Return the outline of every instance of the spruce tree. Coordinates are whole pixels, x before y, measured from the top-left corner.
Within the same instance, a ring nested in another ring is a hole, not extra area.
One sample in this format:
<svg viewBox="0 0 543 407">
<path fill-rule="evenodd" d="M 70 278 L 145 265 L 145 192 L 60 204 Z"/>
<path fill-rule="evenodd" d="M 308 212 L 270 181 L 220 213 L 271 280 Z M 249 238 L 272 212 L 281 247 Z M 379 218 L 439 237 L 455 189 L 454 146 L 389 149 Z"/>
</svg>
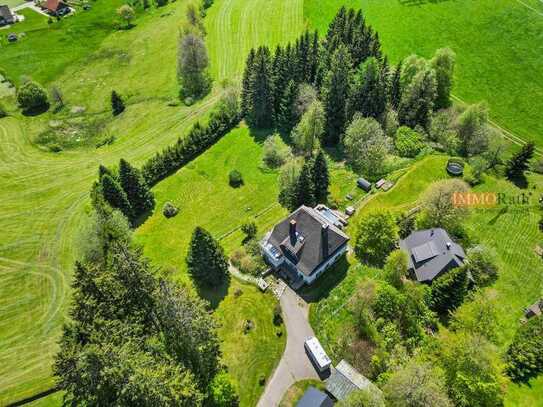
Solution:
<svg viewBox="0 0 543 407">
<path fill-rule="evenodd" d="M 401 81 L 402 61 L 400 60 L 395 68 L 394 73 L 391 80 L 390 91 L 390 101 L 393 108 L 397 110 L 399 106 L 402 94 Z"/>
<path fill-rule="evenodd" d="M 113 178 L 115 178 L 113 174 L 110 169 L 101 164 L 100 163 L 98 171 L 99 175 L 99 179 L 101 179 L 106 174 L 112 177 Z"/>
<path fill-rule="evenodd" d="M 123 101 L 120 95 L 114 90 L 113 90 L 111 94 L 111 103 L 113 116 L 117 116 L 125 110 L 125 106 Z"/>
<path fill-rule="evenodd" d="M 533 158 L 535 150 L 535 144 L 530 142 L 522 146 L 521 150 L 514 154 L 507 163 L 505 172 L 508 179 L 513 180 L 518 179 L 524 177 L 524 173 L 529 167 L 529 161 Z"/>
<path fill-rule="evenodd" d="M 273 124 L 274 111 L 273 88 L 273 77 L 271 63 L 270 52 L 267 47 L 260 47 L 256 53 L 255 58 L 254 65 L 250 79 L 249 87 L 250 91 L 249 103 L 247 107 L 247 119 L 252 126 L 259 128 L 270 128 Z"/>
<path fill-rule="evenodd" d="M 256 54 L 254 48 L 252 48 L 249 53 L 246 60 L 244 73 L 243 74 L 241 96 L 241 111 L 242 115 L 246 114 L 248 110 L 248 106 L 250 105 L 251 83 L 250 78 L 251 78 L 254 66 L 255 54 Z"/>
<path fill-rule="evenodd" d="M 279 44 L 275 51 L 272 64 L 273 79 L 274 85 L 273 97 L 274 99 L 274 108 L 275 118 L 278 119 L 281 109 L 282 99 L 287 86 L 289 82 L 287 78 L 287 70 L 284 50 Z"/>
<path fill-rule="evenodd" d="M 125 192 L 119 183 L 113 178 L 109 174 L 105 174 L 101 179 L 100 182 L 103 198 L 108 202 L 111 207 L 118 209 L 128 218 L 131 223 L 134 219 L 134 214 L 133 209 L 129 201 Z"/>
<path fill-rule="evenodd" d="M 119 166 L 119 178 L 120 184 L 125 192 L 128 199 L 134 211 L 135 216 L 139 216 L 153 209 L 155 203 L 153 195 L 139 170 L 132 166 L 125 160 L 121 158 Z"/>
<path fill-rule="evenodd" d="M 325 142 L 329 145 L 334 145 L 338 143 L 346 125 L 346 102 L 350 79 L 351 66 L 351 62 L 348 50 L 344 45 L 340 45 L 333 55 L 330 69 L 324 80 L 322 91 L 327 122 L 326 125 L 326 135 Z"/>
<path fill-rule="evenodd" d="M 296 125 L 298 118 L 296 107 L 297 96 L 298 92 L 298 88 L 292 79 L 287 85 L 283 94 L 281 100 L 277 122 L 278 127 L 286 134 L 289 134 Z"/>
<path fill-rule="evenodd" d="M 295 193 L 296 202 L 297 206 L 305 205 L 311 207 L 315 206 L 316 202 L 314 180 L 313 182 L 312 165 L 311 160 L 305 160 L 305 161 L 297 181 Z"/>
<path fill-rule="evenodd" d="M 432 282 L 430 301 L 430 308 L 442 316 L 446 316 L 450 311 L 454 311 L 457 307 L 461 305 L 468 292 L 468 275 L 465 267 L 459 267 L 449 271 Z"/>
<path fill-rule="evenodd" d="M 365 117 L 372 117 L 378 119 L 384 113 L 387 103 L 387 90 L 385 78 L 379 63 L 376 58 L 371 57 L 359 67 L 353 79 L 348 102 L 349 118 L 352 118 L 356 112 L 360 112 Z"/>
<path fill-rule="evenodd" d="M 200 227 L 196 227 L 192 236 L 186 261 L 189 273 L 195 282 L 202 285 L 214 287 L 218 286 L 226 280 L 228 275 L 228 262 L 223 249 L 208 231 Z"/>
<path fill-rule="evenodd" d="M 315 197 L 317 202 L 323 203 L 327 202 L 329 182 L 330 184 L 327 162 L 323 150 L 320 149 L 313 161 L 312 171 L 314 190 Z"/>
</svg>

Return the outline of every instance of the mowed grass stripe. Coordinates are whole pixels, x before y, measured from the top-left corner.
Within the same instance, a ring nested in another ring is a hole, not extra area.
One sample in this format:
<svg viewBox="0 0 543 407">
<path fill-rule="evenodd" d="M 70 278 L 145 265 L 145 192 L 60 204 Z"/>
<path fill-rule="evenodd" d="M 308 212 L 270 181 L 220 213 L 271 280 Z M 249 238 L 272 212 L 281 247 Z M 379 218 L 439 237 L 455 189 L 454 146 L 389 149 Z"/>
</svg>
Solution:
<svg viewBox="0 0 543 407">
<path fill-rule="evenodd" d="M 230 80 L 240 80 L 245 60 L 250 49 L 262 45 L 267 45 L 273 48 L 279 44 L 285 44 L 296 39 L 303 30 L 303 0 L 219 0 L 207 11 L 206 24 L 208 34 L 206 39 L 210 54 L 212 75 L 217 81 Z"/>
</svg>

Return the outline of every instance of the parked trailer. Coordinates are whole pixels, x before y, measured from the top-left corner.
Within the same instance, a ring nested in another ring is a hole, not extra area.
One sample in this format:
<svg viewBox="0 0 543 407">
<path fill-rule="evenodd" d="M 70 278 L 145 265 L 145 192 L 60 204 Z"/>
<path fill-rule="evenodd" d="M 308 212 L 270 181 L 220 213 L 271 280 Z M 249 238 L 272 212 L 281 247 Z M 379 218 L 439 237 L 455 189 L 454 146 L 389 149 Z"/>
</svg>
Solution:
<svg viewBox="0 0 543 407">
<path fill-rule="evenodd" d="M 320 372 L 326 371 L 331 365 L 331 360 L 326 353 L 322 347 L 320 343 L 316 337 L 310 337 L 305 341 L 304 346 L 310 357 L 317 368 Z"/>
</svg>

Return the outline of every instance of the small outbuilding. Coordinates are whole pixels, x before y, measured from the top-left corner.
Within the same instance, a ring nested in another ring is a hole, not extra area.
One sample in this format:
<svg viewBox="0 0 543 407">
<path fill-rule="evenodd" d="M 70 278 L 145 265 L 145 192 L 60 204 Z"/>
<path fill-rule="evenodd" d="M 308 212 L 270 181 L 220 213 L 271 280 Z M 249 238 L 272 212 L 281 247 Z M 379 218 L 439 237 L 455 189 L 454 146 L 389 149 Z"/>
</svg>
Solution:
<svg viewBox="0 0 543 407">
<path fill-rule="evenodd" d="M 367 192 L 369 192 L 371 189 L 372 185 L 370 182 L 363 178 L 359 178 L 357 181 L 357 186 Z"/>
<path fill-rule="evenodd" d="M 341 360 L 337 367 L 332 369 L 331 375 L 327 381 L 326 386 L 327 392 L 333 396 L 336 400 L 340 401 L 346 399 L 353 392 L 366 389 L 372 392 L 376 392 L 381 393 L 381 390 L 368 379 L 360 373 L 345 360 Z"/>
<path fill-rule="evenodd" d="M 311 386 L 307 390 L 299 401 L 296 405 L 296 407 L 332 407 L 334 403 L 332 399 L 325 393 Z"/>
<path fill-rule="evenodd" d="M 536 316 L 538 317 L 542 315 L 543 311 L 543 299 L 540 299 L 540 300 L 536 302 L 529 307 L 525 309 L 525 319 L 529 319 Z"/>
</svg>

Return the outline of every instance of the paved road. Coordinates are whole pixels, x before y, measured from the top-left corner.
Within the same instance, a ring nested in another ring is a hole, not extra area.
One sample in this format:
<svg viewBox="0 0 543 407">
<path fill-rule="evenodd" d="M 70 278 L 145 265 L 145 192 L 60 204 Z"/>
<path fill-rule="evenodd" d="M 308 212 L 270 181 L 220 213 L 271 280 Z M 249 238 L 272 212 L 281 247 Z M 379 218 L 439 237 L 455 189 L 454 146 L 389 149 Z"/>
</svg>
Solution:
<svg viewBox="0 0 543 407">
<path fill-rule="evenodd" d="M 267 384 L 263 394 L 260 399 L 257 407 L 274 407 L 278 406 L 284 394 L 292 384 L 303 379 L 320 379 L 304 350 L 304 341 L 309 337 L 314 335 L 313 331 L 308 321 L 309 308 L 307 303 L 297 296 L 290 287 L 287 286 L 280 300 L 283 313 L 284 321 L 287 332 L 287 345 L 279 364 Z"/>
</svg>

